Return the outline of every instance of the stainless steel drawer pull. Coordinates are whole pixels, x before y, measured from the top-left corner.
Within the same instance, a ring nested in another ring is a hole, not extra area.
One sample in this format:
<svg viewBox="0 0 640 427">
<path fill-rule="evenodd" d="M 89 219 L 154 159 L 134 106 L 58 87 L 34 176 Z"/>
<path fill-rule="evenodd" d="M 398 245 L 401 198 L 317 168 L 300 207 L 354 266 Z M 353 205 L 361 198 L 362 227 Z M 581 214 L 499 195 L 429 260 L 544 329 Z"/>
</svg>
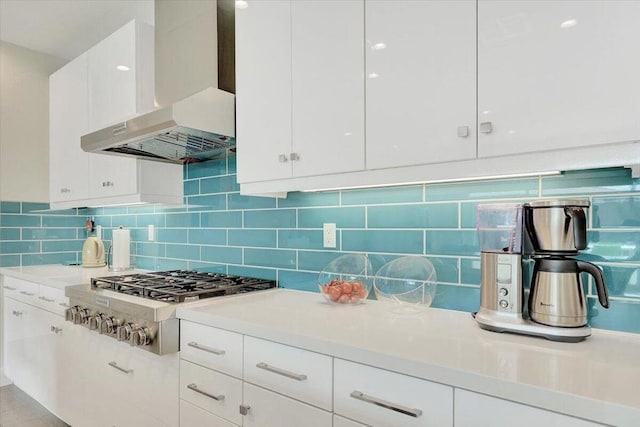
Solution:
<svg viewBox="0 0 640 427">
<path fill-rule="evenodd" d="M 16 289 L 15 287 L 5 286 L 7 285 L 3 286 L 5 290 L 6 289 L 8 290 L 15 291 Z"/>
<path fill-rule="evenodd" d="M 55 301 L 54 299 L 50 299 L 43 296 L 40 296 L 39 299 L 50 303 Z"/>
<path fill-rule="evenodd" d="M 62 302 L 58 304 L 63 307 L 69 308 L 70 306 L 69 304 Z"/>
<path fill-rule="evenodd" d="M 263 362 L 259 362 L 255 367 L 266 370 L 298 381 L 303 381 L 307 379 L 307 376 L 303 374 L 299 374 L 295 373 L 279 368 L 274 367 L 267 364 Z"/>
<path fill-rule="evenodd" d="M 226 352 L 223 350 L 221 350 L 213 348 L 199 344 L 196 342 L 189 342 L 187 345 L 194 348 L 207 352 L 217 355 L 224 355 Z"/>
<path fill-rule="evenodd" d="M 410 408 L 383 400 L 372 396 L 366 395 L 359 391 L 353 391 L 350 395 L 351 397 L 364 402 L 373 404 L 382 407 L 416 418 L 422 415 L 422 410 L 418 409 Z"/>
<path fill-rule="evenodd" d="M 126 374 L 133 373 L 133 370 L 131 369 L 126 369 L 118 366 L 116 362 L 114 360 L 113 362 L 109 362 L 108 365 Z"/>
<path fill-rule="evenodd" d="M 62 328 L 57 327 L 53 325 L 51 327 L 51 332 L 53 332 L 57 334 L 58 333 L 62 331 Z"/>
<path fill-rule="evenodd" d="M 196 384 L 192 382 L 192 384 L 187 385 L 187 388 L 195 392 L 203 395 L 217 401 L 222 401 L 226 398 L 225 397 L 224 395 L 214 395 L 204 391 L 200 390 Z"/>
<path fill-rule="evenodd" d="M 20 291 L 20 293 L 28 296 L 34 296 L 35 294 L 36 293 L 32 293 L 25 291 Z"/>
</svg>

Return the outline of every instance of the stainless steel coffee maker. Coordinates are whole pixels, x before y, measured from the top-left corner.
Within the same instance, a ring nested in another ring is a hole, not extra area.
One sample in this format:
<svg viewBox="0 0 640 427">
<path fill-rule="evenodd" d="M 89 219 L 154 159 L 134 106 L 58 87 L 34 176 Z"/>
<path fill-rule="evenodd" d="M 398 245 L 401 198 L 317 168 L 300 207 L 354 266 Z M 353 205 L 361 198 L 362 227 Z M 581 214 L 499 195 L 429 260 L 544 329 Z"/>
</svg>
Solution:
<svg viewBox="0 0 640 427">
<path fill-rule="evenodd" d="M 481 252 L 481 300 L 480 309 L 475 315 L 476 321 L 484 329 L 500 332 L 511 332 L 539 336 L 558 341 L 578 342 L 591 334 L 587 321 L 587 305 L 581 273 L 585 272 L 593 276 L 601 306 L 608 308 L 608 296 L 603 274 L 596 265 L 571 258 L 587 247 L 585 208 L 589 208 L 589 202 L 581 200 L 539 200 L 521 204 L 478 205 L 477 220 Z M 532 274 L 526 274 L 532 267 Z"/>
</svg>

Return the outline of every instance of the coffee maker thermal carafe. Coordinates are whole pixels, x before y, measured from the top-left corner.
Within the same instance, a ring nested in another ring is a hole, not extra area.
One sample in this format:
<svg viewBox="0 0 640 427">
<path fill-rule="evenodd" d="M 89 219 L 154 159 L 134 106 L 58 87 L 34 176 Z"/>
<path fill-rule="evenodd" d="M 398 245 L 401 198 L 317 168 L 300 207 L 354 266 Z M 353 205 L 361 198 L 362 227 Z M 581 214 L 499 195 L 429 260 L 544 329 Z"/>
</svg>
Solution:
<svg viewBox="0 0 640 427">
<path fill-rule="evenodd" d="M 481 299 L 480 310 L 474 315 L 480 327 L 497 332 L 511 332 L 540 336 L 553 340 L 575 342 L 590 336 L 590 329 L 587 325 L 587 302 L 580 273 L 585 272 L 593 276 L 601 306 L 608 308 L 608 298 L 604 277 L 600 269 L 594 264 L 573 259 L 587 245 L 585 209 L 589 207 L 589 201 L 555 200 L 539 200 L 524 204 L 479 205 L 477 213 L 477 221 L 481 252 Z M 532 265 L 534 270 L 529 281 L 523 267 Z"/>
</svg>

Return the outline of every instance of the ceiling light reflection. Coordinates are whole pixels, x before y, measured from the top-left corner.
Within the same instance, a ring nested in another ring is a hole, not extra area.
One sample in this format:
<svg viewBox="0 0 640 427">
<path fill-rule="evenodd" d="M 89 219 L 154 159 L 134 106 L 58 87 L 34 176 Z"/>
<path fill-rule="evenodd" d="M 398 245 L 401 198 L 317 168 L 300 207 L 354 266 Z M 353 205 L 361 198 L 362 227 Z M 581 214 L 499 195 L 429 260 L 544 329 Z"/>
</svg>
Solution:
<svg viewBox="0 0 640 427">
<path fill-rule="evenodd" d="M 130 69 L 131 68 L 125 65 L 117 65 L 116 68 L 117 70 L 122 71 L 129 71 Z"/>
<path fill-rule="evenodd" d="M 575 19 L 570 19 L 565 21 L 560 24 L 560 28 L 565 29 L 571 28 L 577 25 L 577 20 Z"/>
</svg>

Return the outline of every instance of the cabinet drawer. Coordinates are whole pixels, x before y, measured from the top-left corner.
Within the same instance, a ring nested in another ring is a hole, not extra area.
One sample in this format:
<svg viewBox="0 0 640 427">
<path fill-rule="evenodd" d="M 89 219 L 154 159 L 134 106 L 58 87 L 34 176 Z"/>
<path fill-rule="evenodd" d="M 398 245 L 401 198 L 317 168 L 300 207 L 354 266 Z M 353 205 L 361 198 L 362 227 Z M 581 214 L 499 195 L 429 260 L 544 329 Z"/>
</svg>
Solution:
<svg viewBox="0 0 640 427">
<path fill-rule="evenodd" d="M 368 424 L 383 427 L 393 427 L 401 425 L 406 427 L 421 426 L 437 426 L 441 427 L 453 425 L 453 389 L 454 388 L 385 370 L 338 359 L 334 360 L 334 413 Z"/>
<path fill-rule="evenodd" d="M 242 377 L 242 358 L 243 354 L 242 339 L 242 335 L 235 333 L 182 320 L 180 326 L 180 358 L 240 378 Z"/>
<path fill-rule="evenodd" d="M 244 380 L 312 404 L 331 411 L 332 358 L 324 355 L 263 340 L 245 336 L 244 373 Z"/>
<path fill-rule="evenodd" d="M 5 296 L 33 305 L 36 303 L 39 290 L 39 285 L 35 283 L 12 277 L 4 276 L 3 285 L 3 291 Z"/>
<path fill-rule="evenodd" d="M 591 422 L 544 410 L 460 389 L 455 389 L 455 413 L 456 427 L 475 427 L 479 426 L 506 427 L 517 425 L 521 427 L 536 427 L 540 426 L 551 427 L 594 427 L 602 425 Z"/>
<path fill-rule="evenodd" d="M 65 315 L 65 310 L 69 307 L 68 300 L 64 293 L 63 289 L 54 288 L 42 285 L 39 285 L 39 292 L 36 303 L 39 307 L 56 314 L 63 316 Z"/>
<path fill-rule="evenodd" d="M 188 402 L 181 400 L 180 403 L 180 427 L 200 427 L 204 426 L 211 427 L 236 427 L 236 425 L 229 422 L 206 411 Z"/>
<path fill-rule="evenodd" d="M 241 380 L 226 375 L 183 360 L 180 360 L 180 398 L 191 403 L 216 415 L 240 425 L 243 419 L 238 410 L 239 406 L 242 402 L 242 384 Z"/>
<path fill-rule="evenodd" d="M 243 419 L 243 427 L 285 427 L 293 426 L 316 427 L 332 427 L 332 418 L 331 413 L 292 399 L 280 395 L 250 384 L 244 382 L 244 398 L 243 405 L 250 407 Z"/>
</svg>

